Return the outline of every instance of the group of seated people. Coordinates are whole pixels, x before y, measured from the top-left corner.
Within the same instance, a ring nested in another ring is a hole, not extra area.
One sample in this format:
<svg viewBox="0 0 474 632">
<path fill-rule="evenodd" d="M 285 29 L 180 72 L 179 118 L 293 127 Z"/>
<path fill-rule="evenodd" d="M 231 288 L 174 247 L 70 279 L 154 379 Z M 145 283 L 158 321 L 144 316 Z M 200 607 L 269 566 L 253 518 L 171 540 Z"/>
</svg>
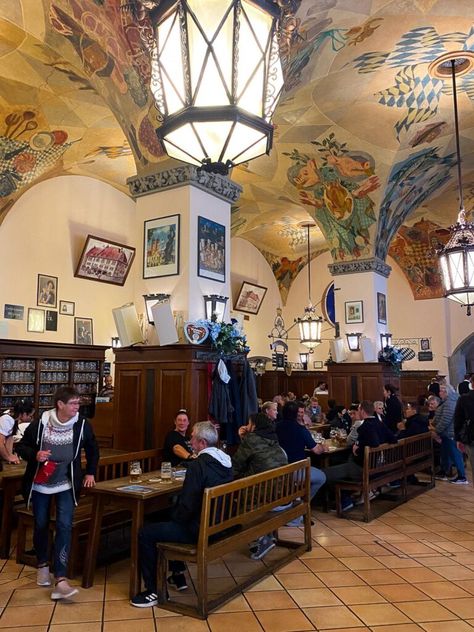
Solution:
<svg viewBox="0 0 474 632">
<path fill-rule="evenodd" d="M 175 420 L 175 428 L 165 437 L 164 458 L 175 465 L 185 466 L 187 470 L 183 488 L 169 521 L 144 525 L 139 538 L 140 557 L 145 589 L 130 601 L 136 607 L 149 607 L 158 604 L 156 573 L 157 565 L 156 543 L 169 541 L 191 543 L 197 541 L 202 498 L 205 488 L 262 472 L 304 459 L 313 453 L 317 455 L 329 450 L 325 444 L 316 443 L 307 425 L 307 419 L 312 409 L 319 404 L 312 397 L 307 404 L 288 397 L 282 406 L 278 397 L 262 404 L 258 413 L 251 416 L 247 424 L 239 429 L 240 443 L 232 456 L 220 450 L 218 432 L 212 422 L 201 422 L 194 424 L 190 439 L 186 436 L 191 422 L 185 409 L 178 410 Z M 362 478 L 364 452 L 365 446 L 376 447 L 383 443 L 394 443 L 400 438 L 427 431 L 429 422 L 420 414 L 416 403 L 407 403 L 404 408 L 405 418 L 399 422 L 395 434 L 383 420 L 383 407 L 377 406 L 378 414 L 372 401 L 363 401 L 336 415 L 335 426 L 341 417 L 349 420 L 347 444 L 352 449 L 345 463 L 321 469 L 312 465 L 310 469 L 310 502 L 324 484 L 333 485 L 342 478 Z M 251 559 L 260 560 L 275 546 L 273 535 L 268 534 L 249 544 Z M 169 564 L 171 573 L 168 578 L 168 585 L 178 590 L 185 590 L 187 586 L 184 563 L 174 561 Z M 287 524 L 288 527 L 300 527 L 304 523 L 301 517 Z M 344 510 L 352 506 L 352 499 L 343 499 Z"/>
</svg>

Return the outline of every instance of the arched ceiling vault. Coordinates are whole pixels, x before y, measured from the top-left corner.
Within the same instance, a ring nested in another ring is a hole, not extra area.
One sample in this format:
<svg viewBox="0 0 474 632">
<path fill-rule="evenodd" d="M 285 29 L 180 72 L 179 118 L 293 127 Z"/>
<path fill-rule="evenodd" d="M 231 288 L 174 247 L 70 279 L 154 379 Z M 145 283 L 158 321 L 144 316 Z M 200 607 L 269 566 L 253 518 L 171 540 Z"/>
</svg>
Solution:
<svg viewBox="0 0 474 632">
<path fill-rule="evenodd" d="M 265 255 L 284 293 L 306 262 L 306 234 L 298 225 L 311 216 L 318 226 L 312 231 L 312 257 L 328 249 L 334 261 L 348 261 L 390 254 L 406 273 L 416 299 L 441 296 L 440 278 L 430 249 L 447 238 L 447 227 L 455 221 L 457 210 L 451 86 L 428 75 L 428 64 L 443 53 L 456 50 L 474 51 L 474 3 L 470 0 L 279 0 L 285 11 L 285 33 L 281 43 L 285 62 L 285 91 L 275 114 L 275 139 L 272 154 L 233 169 L 232 178 L 244 186 L 244 193 L 232 213 L 232 234 L 249 240 Z M 125 191 L 127 176 L 156 170 L 165 159 L 154 130 L 159 125 L 148 86 L 150 70 L 146 51 L 131 13 L 121 10 L 122 0 L 11 0 L 0 5 L 0 222 L 24 190 L 41 180 L 63 174 L 80 174 L 100 178 Z M 474 72 L 458 81 L 465 198 L 469 211 L 474 201 L 472 174 L 474 163 Z"/>
</svg>

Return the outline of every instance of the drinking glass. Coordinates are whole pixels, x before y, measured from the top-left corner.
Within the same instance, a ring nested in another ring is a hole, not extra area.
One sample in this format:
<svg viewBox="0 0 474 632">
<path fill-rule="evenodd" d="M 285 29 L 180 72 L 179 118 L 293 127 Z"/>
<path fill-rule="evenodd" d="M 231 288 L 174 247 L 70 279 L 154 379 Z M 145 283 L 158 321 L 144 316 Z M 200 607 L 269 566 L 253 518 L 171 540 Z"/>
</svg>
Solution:
<svg viewBox="0 0 474 632">
<path fill-rule="evenodd" d="M 130 483 L 137 483 L 141 482 L 141 476 L 142 472 L 141 468 L 140 461 L 131 461 L 129 467 Z"/>
<path fill-rule="evenodd" d="M 161 467 L 161 478 L 162 482 L 167 483 L 171 483 L 172 481 L 172 469 L 171 462 L 162 462 Z"/>
</svg>

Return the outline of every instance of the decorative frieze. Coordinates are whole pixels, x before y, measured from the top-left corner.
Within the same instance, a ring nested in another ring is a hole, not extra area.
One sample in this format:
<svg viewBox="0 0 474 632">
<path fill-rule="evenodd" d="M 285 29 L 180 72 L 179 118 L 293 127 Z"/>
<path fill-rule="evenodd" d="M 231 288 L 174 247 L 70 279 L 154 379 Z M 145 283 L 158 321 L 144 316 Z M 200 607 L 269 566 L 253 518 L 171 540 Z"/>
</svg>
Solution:
<svg viewBox="0 0 474 632">
<path fill-rule="evenodd" d="M 391 267 L 379 258 L 373 258 L 369 259 L 356 260 L 345 262 L 337 262 L 327 265 L 332 276 L 356 273 L 371 272 L 375 272 L 387 278 L 389 277 L 391 271 Z"/>
</svg>

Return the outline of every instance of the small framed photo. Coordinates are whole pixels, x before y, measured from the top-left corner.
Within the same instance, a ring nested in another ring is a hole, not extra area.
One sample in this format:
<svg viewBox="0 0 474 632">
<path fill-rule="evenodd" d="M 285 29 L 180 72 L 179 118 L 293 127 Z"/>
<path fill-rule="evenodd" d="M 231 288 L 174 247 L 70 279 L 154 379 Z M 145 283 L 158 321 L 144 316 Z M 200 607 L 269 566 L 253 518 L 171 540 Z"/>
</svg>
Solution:
<svg viewBox="0 0 474 632">
<path fill-rule="evenodd" d="M 46 310 L 46 312 L 45 327 L 46 331 L 57 331 L 58 313 L 59 312 L 55 311 Z"/>
<path fill-rule="evenodd" d="M 28 308 L 27 332 L 36 332 L 43 333 L 45 330 L 45 310 L 41 309 L 32 308 Z"/>
<path fill-rule="evenodd" d="M 363 323 L 363 301 L 349 301 L 345 303 L 345 324 L 359 323 Z"/>
<path fill-rule="evenodd" d="M 237 300 L 233 309 L 243 312 L 256 315 L 259 311 L 265 295 L 267 291 L 266 287 L 261 286 L 244 281 L 241 286 Z"/>
<path fill-rule="evenodd" d="M 387 316 L 386 299 L 386 295 L 382 293 L 377 292 L 377 306 L 378 322 L 381 324 L 387 324 Z"/>
<path fill-rule="evenodd" d="M 324 365 L 323 366 L 323 361 L 314 361 L 313 364 L 313 368 L 316 369 L 322 369 Z"/>
<path fill-rule="evenodd" d="M 61 315 L 74 316 L 75 312 L 75 304 L 74 302 L 66 301 L 61 300 L 60 303 L 59 308 L 59 312 Z"/>
<path fill-rule="evenodd" d="M 211 220 L 198 216 L 198 276 L 225 283 L 225 226 Z"/>
<path fill-rule="evenodd" d="M 160 218 L 148 220 L 144 222 L 144 246 L 143 279 L 151 278 L 179 275 L 179 261 L 180 215 L 176 214 Z"/>
<path fill-rule="evenodd" d="M 6 319 L 23 320 L 24 316 L 24 306 L 12 304 L 4 304 L 4 318 Z"/>
<path fill-rule="evenodd" d="M 123 286 L 130 270 L 135 254 L 135 248 L 122 244 L 90 235 L 88 235 L 75 273 L 75 277 Z"/>
<path fill-rule="evenodd" d="M 427 351 L 431 350 L 431 343 L 429 338 L 421 338 L 420 341 L 420 347 L 422 351 Z"/>
<path fill-rule="evenodd" d="M 38 274 L 37 289 L 37 305 L 42 306 L 56 308 L 57 304 L 58 278 L 56 277 L 42 274 Z"/>
<path fill-rule="evenodd" d="M 74 340 L 75 344 L 80 345 L 93 345 L 93 320 L 90 318 L 83 318 L 75 317 L 74 322 L 74 329 L 75 335 Z"/>
</svg>

